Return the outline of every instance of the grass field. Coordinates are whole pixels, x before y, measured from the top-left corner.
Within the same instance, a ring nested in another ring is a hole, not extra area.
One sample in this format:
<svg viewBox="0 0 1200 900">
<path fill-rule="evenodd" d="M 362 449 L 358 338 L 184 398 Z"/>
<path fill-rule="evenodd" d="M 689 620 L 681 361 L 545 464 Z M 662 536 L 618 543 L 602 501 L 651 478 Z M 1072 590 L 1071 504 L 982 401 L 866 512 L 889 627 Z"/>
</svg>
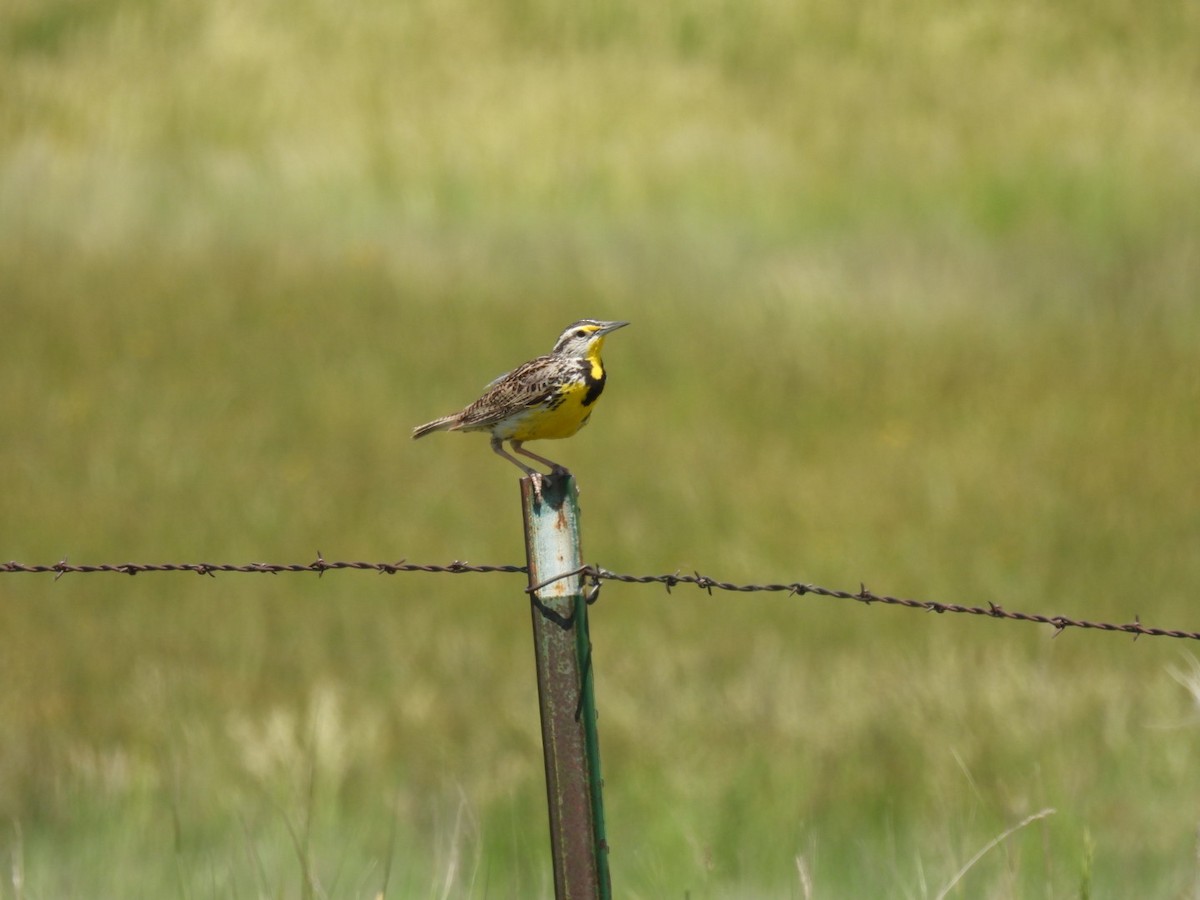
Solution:
<svg viewBox="0 0 1200 900">
<path fill-rule="evenodd" d="M 135 0 L 16 0 L 0 9 L 0 559 L 34 563 L 367 560 L 524 562 L 516 474 L 476 436 L 409 441 L 410 427 L 465 404 L 493 376 L 548 347 L 565 324 L 584 315 L 633 321 L 607 343 L 610 383 L 592 425 L 572 441 L 540 448 L 571 466 L 582 488 L 585 558 L 621 572 L 697 571 L 736 582 L 792 581 L 1091 619 L 1200 630 L 1200 115 L 1200 8 L 1187 4 L 867 3 L 548 3 L 148 3 Z M 0 576 L 0 897 L 536 897 L 552 893 L 528 612 L 520 576 Z M 608 584 L 591 613 L 612 870 L 618 897 L 935 897 L 989 840 L 1048 807 L 970 867 L 949 896 L 963 898 L 1192 898 L 1200 887 L 1200 649 L 1180 640 L 1127 638 L 825 600 Z"/>
</svg>

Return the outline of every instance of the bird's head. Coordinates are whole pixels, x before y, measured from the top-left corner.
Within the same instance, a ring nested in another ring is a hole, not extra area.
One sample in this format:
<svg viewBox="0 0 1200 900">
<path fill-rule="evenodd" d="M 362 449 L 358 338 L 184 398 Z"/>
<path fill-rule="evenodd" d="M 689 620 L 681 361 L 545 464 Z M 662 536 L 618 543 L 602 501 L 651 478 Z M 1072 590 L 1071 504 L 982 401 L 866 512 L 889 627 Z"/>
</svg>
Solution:
<svg viewBox="0 0 1200 900">
<path fill-rule="evenodd" d="M 563 331 L 552 351 L 554 355 L 583 359 L 595 357 L 599 355 L 605 336 L 609 333 L 628 324 L 626 321 L 603 321 L 592 319 L 583 319 L 572 324 Z"/>
</svg>

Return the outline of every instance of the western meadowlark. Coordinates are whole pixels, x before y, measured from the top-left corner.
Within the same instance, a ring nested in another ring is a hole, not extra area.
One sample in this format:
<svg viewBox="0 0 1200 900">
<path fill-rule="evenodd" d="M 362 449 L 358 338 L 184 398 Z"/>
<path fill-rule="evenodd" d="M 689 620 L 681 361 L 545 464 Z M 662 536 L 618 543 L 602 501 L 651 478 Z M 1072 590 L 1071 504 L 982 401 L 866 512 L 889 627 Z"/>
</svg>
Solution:
<svg viewBox="0 0 1200 900">
<path fill-rule="evenodd" d="M 492 451 L 513 463 L 533 478 L 536 486 L 542 474 L 504 450 L 503 442 L 509 441 L 514 452 L 550 467 L 552 476 L 566 471 L 563 466 L 523 448 L 526 441 L 569 438 L 588 422 L 595 404 L 605 386 L 606 372 L 600 355 L 605 336 L 629 322 L 583 319 L 565 328 L 550 354 L 531 360 L 490 382 L 481 397 L 457 413 L 439 418 L 413 429 L 412 437 L 416 439 L 435 431 L 490 431 Z"/>
</svg>

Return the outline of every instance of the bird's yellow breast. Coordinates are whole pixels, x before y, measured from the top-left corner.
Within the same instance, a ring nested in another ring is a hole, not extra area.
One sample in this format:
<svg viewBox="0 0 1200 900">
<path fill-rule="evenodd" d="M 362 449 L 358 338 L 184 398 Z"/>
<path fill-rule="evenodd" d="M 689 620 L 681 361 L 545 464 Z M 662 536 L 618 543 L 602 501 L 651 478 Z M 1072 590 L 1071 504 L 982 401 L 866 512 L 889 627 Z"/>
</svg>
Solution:
<svg viewBox="0 0 1200 900">
<path fill-rule="evenodd" d="M 572 436 L 587 423 L 596 402 L 603 391 L 606 380 L 606 373 L 599 354 L 599 346 L 594 346 L 589 357 L 576 361 L 570 375 L 562 379 L 553 393 L 543 402 L 515 413 L 492 428 L 493 435 L 503 440 L 527 441 L 566 438 Z"/>
<path fill-rule="evenodd" d="M 513 415 L 493 428 L 492 433 L 504 440 L 526 441 L 568 438 L 580 430 L 590 417 L 597 396 L 589 382 L 577 381 L 563 386 L 547 404 L 527 409 Z M 589 393 L 593 394 L 587 404 Z"/>
</svg>

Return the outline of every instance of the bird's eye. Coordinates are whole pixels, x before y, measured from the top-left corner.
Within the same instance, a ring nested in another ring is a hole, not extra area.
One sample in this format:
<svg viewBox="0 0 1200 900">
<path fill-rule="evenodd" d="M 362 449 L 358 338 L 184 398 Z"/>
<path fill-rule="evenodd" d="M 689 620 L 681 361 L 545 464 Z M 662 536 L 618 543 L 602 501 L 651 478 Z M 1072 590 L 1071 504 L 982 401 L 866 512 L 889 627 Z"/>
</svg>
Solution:
<svg viewBox="0 0 1200 900">
<path fill-rule="evenodd" d="M 583 329 L 579 329 L 575 332 L 575 336 L 581 338 L 586 337 L 588 332 Z"/>
</svg>

